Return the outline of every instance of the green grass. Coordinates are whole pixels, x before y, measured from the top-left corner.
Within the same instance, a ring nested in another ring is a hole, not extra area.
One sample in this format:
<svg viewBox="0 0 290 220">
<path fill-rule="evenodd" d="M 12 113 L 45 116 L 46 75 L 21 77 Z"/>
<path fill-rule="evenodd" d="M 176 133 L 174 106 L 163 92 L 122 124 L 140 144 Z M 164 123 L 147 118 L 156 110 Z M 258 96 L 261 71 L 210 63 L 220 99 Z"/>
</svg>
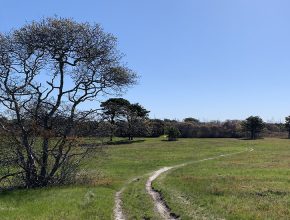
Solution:
<svg viewBox="0 0 290 220">
<path fill-rule="evenodd" d="M 166 142 L 154 143 L 148 151 L 147 154 L 151 154 L 144 157 L 144 160 L 137 163 L 142 163 L 147 167 L 153 166 L 148 173 L 144 169 L 143 174 L 148 174 L 152 171 L 164 166 L 169 166 L 179 164 L 184 162 L 193 161 L 222 154 L 236 152 L 246 149 L 244 144 L 231 146 L 238 141 L 231 139 L 181 139 L 177 142 Z M 150 197 L 146 194 L 144 186 L 148 175 L 146 175 L 141 177 L 139 181 L 133 184 L 125 190 L 123 198 L 124 204 L 124 209 L 130 219 L 142 219 L 146 217 L 150 219 L 159 219 L 153 211 L 154 209 Z"/>
<path fill-rule="evenodd" d="M 182 219 L 200 219 L 203 217 L 215 219 L 217 218 L 230 219 L 289 219 L 290 211 L 290 167 L 289 163 L 290 151 L 290 141 L 280 139 L 265 139 L 250 142 L 255 150 L 252 152 L 200 163 L 196 163 L 173 171 L 163 176 L 156 181 L 154 186 L 162 192 L 168 204 L 176 214 L 182 215 Z"/>
<path fill-rule="evenodd" d="M 0 204 L 0 215 L 1 220 L 8 219 L 13 219 L 17 220 L 28 219 L 34 220 L 43 219 L 62 219 L 66 220 L 89 219 L 110 219 L 112 215 L 111 212 L 111 208 L 113 204 L 113 195 L 114 191 L 108 188 L 100 187 L 91 188 L 81 187 L 62 187 L 60 188 L 53 188 L 30 190 L 19 190 L 12 192 L 1 193 Z"/>
<path fill-rule="evenodd" d="M 110 145 L 96 156 L 86 161 L 82 166 L 81 176 L 85 176 L 84 185 L 32 190 L 18 190 L 11 192 L 0 193 L 0 219 L 38 219 L 42 220 L 57 219 L 113 219 L 114 194 L 132 178 L 139 176 L 139 180 L 129 184 L 123 194 L 123 206 L 128 219 L 160 219 L 154 210 L 151 198 L 145 193 L 145 182 L 150 172 L 164 166 L 169 166 L 213 156 L 240 151 L 251 145 L 255 148 L 254 152 L 241 154 L 230 157 L 224 157 L 216 160 L 193 164 L 170 172 L 154 182 L 154 186 L 160 189 L 164 195 L 170 207 L 184 219 L 193 219 L 193 216 L 222 217 L 235 219 L 250 218 L 255 218 L 259 212 L 262 218 L 266 216 L 264 212 L 273 201 L 275 209 L 272 214 L 268 212 L 269 218 L 286 217 L 289 211 L 289 174 L 287 170 L 289 166 L 287 159 L 290 155 L 289 141 L 280 139 L 269 139 L 254 141 L 247 141 L 232 139 L 181 139 L 176 142 L 168 142 L 161 139 L 148 139 L 130 144 Z M 242 204 L 242 212 L 237 209 Z M 89 143 L 94 140 L 85 140 Z"/>
</svg>

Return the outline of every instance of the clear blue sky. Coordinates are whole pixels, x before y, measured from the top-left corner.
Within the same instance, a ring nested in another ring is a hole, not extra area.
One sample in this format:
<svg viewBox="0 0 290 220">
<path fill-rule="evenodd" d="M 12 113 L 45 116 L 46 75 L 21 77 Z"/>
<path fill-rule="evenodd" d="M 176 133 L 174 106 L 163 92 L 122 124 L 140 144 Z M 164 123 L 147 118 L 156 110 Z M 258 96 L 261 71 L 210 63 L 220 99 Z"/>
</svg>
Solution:
<svg viewBox="0 0 290 220">
<path fill-rule="evenodd" d="M 86 21 L 100 23 L 106 31 L 111 32 L 119 38 L 119 49 L 126 54 L 125 60 L 131 68 L 138 72 L 141 77 L 139 85 L 129 90 L 124 97 L 133 102 L 139 102 L 151 111 L 151 117 L 162 118 L 175 118 L 180 119 L 190 116 L 205 120 L 243 119 L 250 115 L 259 115 L 266 120 L 283 120 L 290 112 L 290 0 L 284 0 L 168 0 L 69 0 L 49 0 L 45 1 L 35 0 L 10 0 L 1 2 L 0 13 L 0 31 L 8 31 L 12 28 L 17 28 L 28 22 L 50 16 L 71 17 L 78 21 Z"/>
</svg>

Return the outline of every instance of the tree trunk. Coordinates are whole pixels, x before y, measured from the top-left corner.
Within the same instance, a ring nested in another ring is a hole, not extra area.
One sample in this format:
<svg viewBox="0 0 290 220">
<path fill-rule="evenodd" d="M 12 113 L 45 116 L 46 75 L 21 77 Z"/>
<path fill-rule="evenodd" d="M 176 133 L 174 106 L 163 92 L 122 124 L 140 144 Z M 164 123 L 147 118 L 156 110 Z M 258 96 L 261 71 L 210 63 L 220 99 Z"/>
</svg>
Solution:
<svg viewBox="0 0 290 220">
<path fill-rule="evenodd" d="M 255 131 L 253 129 L 251 132 L 251 139 L 254 140 L 255 138 Z"/>
<path fill-rule="evenodd" d="M 113 115 L 110 120 L 111 125 L 110 128 L 110 141 L 112 142 L 113 141 L 113 137 L 115 132 L 115 120 L 114 122 L 115 115 Z"/>
<path fill-rule="evenodd" d="M 27 188 L 32 188 L 37 186 L 38 184 L 37 171 L 35 161 L 31 147 L 28 141 L 28 138 L 24 131 L 23 130 L 22 139 L 22 143 L 26 150 L 27 156 L 26 164 L 25 169 L 25 183 Z"/>
<path fill-rule="evenodd" d="M 48 138 L 44 138 L 43 140 L 42 153 L 42 164 L 41 168 L 39 182 L 40 180 L 41 185 L 46 186 L 47 184 L 47 178 L 46 180 L 47 173 L 48 157 L 48 146 L 49 142 Z"/>
</svg>

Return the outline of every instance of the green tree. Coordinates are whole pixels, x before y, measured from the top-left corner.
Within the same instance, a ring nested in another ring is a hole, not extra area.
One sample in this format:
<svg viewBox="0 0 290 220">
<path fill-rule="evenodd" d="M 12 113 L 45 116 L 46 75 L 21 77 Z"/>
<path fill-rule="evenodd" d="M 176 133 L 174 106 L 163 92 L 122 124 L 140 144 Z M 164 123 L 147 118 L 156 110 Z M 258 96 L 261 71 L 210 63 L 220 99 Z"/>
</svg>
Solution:
<svg viewBox="0 0 290 220">
<path fill-rule="evenodd" d="M 187 118 L 183 119 L 184 122 L 189 123 L 197 124 L 201 122 L 197 119 L 190 117 Z"/>
<path fill-rule="evenodd" d="M 169 142 L 170 141 L 176 141 L 181 134 L 178 128 L 174 127 L 175 126 L 171 126 L 167 128 L 166 131 L 167 137 Z"/>
<path fill-rule="evenodd" d="M 126 109 L 129 105 L 130 107 L 130 103 L 128 100 L 121 98 L 111 98 L 106 101 L 101 103 L 101 106 L 103 113 L 104 118 L 109 121 L 110 125 L 110 141 L 112 141 L 115 131 L 116 128 L 115 123 L 116 125 L 116 120 L 120 119 L 125 115 Z"/>
<path fill-rule="evenodd" d="M 285 128 L 287 129 L 288 133 L 288 138 L 290 138 L 290 116 L 286 116 L 288 117 L 285 117 Z"/>
<path fill-rule="evenodd" d="M 136 135 L 144 126 L 144 120 L 148 118 L 148 115 L 150 111 L 147 110 L 142 106 L 138 103 L 134 103 L 136 104 L 129 104 L 131 105 L 127 106 L 125 116 L 127 120 L 127 132 L 128 138 L 129 140 L 133 140 L 134 135 Z"/>
<path fill-rule="evenodd" d="M 255 139 L 257 138 L 257 134 L 261 132 L 265 126 L 265 124 L 262 119 L 258 116 L 251 116 L 246 119 L 246 120 L 242 122 L 242 126 L 243 130 L 250 133 L 250 137 L 251 139 Z"/>
</svg>

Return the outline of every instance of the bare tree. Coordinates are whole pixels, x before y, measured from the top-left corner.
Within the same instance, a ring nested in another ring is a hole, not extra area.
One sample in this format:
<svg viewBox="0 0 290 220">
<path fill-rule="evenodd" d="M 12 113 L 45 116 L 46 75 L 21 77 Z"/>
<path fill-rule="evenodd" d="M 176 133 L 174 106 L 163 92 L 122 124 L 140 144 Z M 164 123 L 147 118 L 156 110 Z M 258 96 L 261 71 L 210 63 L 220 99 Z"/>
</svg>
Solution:
<svg viewBox="0 0 290 220">
<path fill-rule="evenodd" d="M 75 123 L 84 120 L 95 112 L 91 110 L 80 111 L 79 107 L 82 103 L 95 100 L 102 94 L 120 94 L 129 86 L 135 83 L 136 74 L 121 63 L 122 56 L 116 48 L 116 38 L 112 35 L 107 33 L 98 25 L 91 25 L 87 23 L 78 23 L 71 19 L 49 18 L 38 22 L 34 22 L 8 34 L 0 34 L 0 101 L 2 113 L 8 120 L 1 120 L 2 128 L 5 132 L 5 140 L 1 145 L 2 153 L 1 157 L 0 182 L 9 180 L 13 177 L 19 177 L 25 186 L 30 188 L 62 183 L 73 168 L 84 156 L 84 150 L 78 148 L 76 138 L 70 135 Z"/>
</svg>

